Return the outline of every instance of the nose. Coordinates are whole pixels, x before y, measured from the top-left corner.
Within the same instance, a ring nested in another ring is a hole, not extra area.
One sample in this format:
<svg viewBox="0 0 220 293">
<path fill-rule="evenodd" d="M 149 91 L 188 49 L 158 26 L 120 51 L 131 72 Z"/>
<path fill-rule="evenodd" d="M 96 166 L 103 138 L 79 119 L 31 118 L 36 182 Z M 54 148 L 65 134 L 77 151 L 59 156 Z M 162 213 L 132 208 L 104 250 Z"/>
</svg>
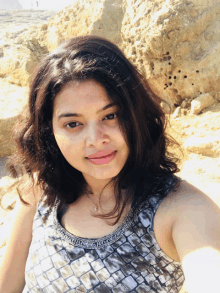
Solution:
<svg viewBox="0 0 220 293">
<path fill-rule="evenodd" d="M 86 136 L 86 147 L 88 147 L 95 146 L 98 150 L 98 148 L 102 147 L 103 143 L 107 143 L 109 142 L 109 138 L 102 128 L 99 123 L 91 122 L 90 125 L 88 125 Z"/>
</svg>

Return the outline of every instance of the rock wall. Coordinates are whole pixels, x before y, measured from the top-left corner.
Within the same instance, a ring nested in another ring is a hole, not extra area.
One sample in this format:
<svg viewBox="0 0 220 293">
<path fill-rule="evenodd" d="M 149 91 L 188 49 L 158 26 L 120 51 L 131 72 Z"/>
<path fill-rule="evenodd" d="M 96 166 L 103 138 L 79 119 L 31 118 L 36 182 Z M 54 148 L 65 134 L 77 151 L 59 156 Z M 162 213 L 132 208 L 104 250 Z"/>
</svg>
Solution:
<svg viewBox="0 0 220 293">
<path fill-rule="evenodd" d="M 90 34 L 97 35 L 108 38 L 108 39 L 117 44 L 121 44 L 121 28 L 124 15 L 122 8 L 122 0 L 98 0 L 94 1 L 90 0 L 78 0 L 72 5 L 61 11 L 51 18 L 48 24 L 47 39 L 47 44 L 49 51 L 50 51 L 56 48 L 62 40 L 75 36 Z"/>
<path fill-rule="evenodd" d="M 220 74 L 219 59 L 220 45 L 220 20 L 219 16 L 220 10 L 220 1 L 198 0 L 184 1 L 180 0 L 172 1 L 163 1 L 159 0 L 149 1 L 138 1 L 124 0 L 124 6 L 125 12 L 122 25 L 122 30 L 123 48 L 125 52 L 130 58 L 140 69 L 156 93 L 165 100 L 170 101 L 171 105 L 180 105 L 184 99 L 192 99 L 203 93 L 211 93 L 215 98 L 219 98 L 219 94 L 220 86 L 219 82 Z"/>
<path fill-rule="evenodd" d="M 54 15 L 48 22 L 38 27 L 34 27 L 15 38 L 14 45 L 10 50 L 6 47 L 0 48 L 2 58 L 0 58 L 0 77 L 8 77 L 8 80 L 19 85 L 24 86 L 28 84 L 28 78 L 36 64 L 43 55 L 57 47 L 63 40 L 75 36 L 89 34 L 93 34 L 105 37 L 119 45 L 128 57 L 140 70 L 156 94 L 168 102 L 174 111 L 174 106 L 178 106 L 186 99 L 193 99 L 201 94 L 210 93 L 215 99 L 219 99 L 220 85 L 220 61 L 219 57 L 220 49 L 220 21 L 219 17 L 220 9 L 220 0 L 193 0 L 189 1 L 177 0 L 156 0 L 152 1 L 134 0 L 78 0 L 72 5 Z M 31 49 L 27 46 L 27 42 L 34 44 Z"/>
</svg>

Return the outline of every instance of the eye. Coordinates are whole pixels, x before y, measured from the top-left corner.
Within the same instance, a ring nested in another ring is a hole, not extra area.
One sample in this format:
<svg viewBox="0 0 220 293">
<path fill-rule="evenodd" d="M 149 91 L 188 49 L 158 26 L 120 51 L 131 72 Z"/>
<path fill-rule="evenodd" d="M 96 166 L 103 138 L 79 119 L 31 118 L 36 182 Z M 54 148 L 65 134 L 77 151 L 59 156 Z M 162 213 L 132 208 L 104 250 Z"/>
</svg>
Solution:
<svg viewBox="0 0 220 293">
<path fill-rule="evenodd" d="M 110 120 L 116 119 L 118 115 L 116 113 L 112 113 L 108 115 L 102 120 Z M 106 119 L 106 118 L 107 118 L 108 119 Z"/>
<path fill-rule="evenodd" d="M 75 124 L 81 124 L 77 122 L 71 122 L 69 123 L 68 123 L 64 126 L 67 128 L 76 128 L 78 125 Z"/>
</svg>

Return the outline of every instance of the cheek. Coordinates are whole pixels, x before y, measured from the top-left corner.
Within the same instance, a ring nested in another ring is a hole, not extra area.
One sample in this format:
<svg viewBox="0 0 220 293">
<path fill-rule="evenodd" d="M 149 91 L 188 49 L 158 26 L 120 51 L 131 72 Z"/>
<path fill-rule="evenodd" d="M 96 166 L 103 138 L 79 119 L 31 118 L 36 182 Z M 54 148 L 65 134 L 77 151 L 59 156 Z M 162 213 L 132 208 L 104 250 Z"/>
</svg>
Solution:
<svg viewBox="0 0 220 293">
<path fill-rule="evenodd" d="M 82 144 L 79 140 L 75 140 L 72 138 L 66 135 L 61 132 L 54 132 L 54 136 L 58 146 L 61 152 L 68 162 L 71 158 L 77 161 L 81 157 L 80 155 L 82 152 Z"/>
</svg>

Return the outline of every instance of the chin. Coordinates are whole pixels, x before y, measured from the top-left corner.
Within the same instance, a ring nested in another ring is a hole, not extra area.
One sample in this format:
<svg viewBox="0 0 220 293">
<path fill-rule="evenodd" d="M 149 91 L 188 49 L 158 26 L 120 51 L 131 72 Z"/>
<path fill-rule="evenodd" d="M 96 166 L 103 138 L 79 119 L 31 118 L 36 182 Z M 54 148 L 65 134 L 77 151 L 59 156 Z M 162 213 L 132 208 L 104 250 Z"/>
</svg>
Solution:
<svg viewBox="0 0 220 293">
<path fill-rule="evenodd" d="M 110 179 L 117 176 L 121 170 L 116 170 L 112 171 L 108 170 L 104 171 L 105 170 L 97 170 L 97 172 L 85 173 L 83 175 L 93 177 L 93 178 L 103 180 Z"/>
</svg>

